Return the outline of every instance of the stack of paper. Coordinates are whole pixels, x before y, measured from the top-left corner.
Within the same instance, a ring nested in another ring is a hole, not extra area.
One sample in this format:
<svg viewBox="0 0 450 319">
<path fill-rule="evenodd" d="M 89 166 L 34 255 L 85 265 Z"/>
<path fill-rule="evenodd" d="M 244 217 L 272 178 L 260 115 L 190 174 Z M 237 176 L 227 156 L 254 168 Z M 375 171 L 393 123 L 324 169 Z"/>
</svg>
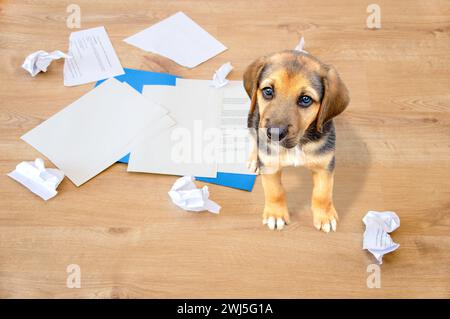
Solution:
<svg viewBox="0 0 450 319">
<path fill-rule="evenodd" d="M 164 134 L 159 136 L 156 140 L 143 143 L 137 143 L 132 150 L 128 168 L 128 171 L 182 175 L 193 175 L 205 177 L 216 177 L 218 172 L 241 174 L 250 174 L 245 164 L 249 151 L 250 146 L 246 124 L 247 113 L 249 108 L 249 101 L 241 82 L 233 82 L 227 86 L 219 89 L 210 86 L 210 81 L 176 79 L 176 86 L 144 86 L 143 95 L 154 102 L 164 106 L 177 124 Z M 156 149 L 158 156 L 154 156 Z"/>
<path fill-rule="evenodd" d="M 202 113 L 197 109 L 219 112 L 219 128 L 224 129 L 223 136 L 224 140 L 229 135 L 247 133 L 246 126 L 247 115 L 249 107 L 249 101 L 240 81 L 230 81 L 228 85 L 219 89 L 211 88 L 211 81 L 195 80 L 183 80 L 173 75 L 132 69 L 125 69 L 125 74 L 115 78 L 118 80 L 127 83 L 139 92 L 143 92 L 144 86 L 147 96 L 152 90 L 154 94 L 146 97 L 154 101 L 158 99 L 161 104 L 170 99 L 169 94 L 179 94 L 171 90 L 176 90 L 175 84 L 178 88 L 189 82 L 191 86 L 199 86 L 197 93 L 202 89 L 218 96 L 215 100 L 216 106 L 203 103 L 203 96 L 188 110 L 188 116 L 191 117 L 190 112 Z M 146 140 L 143 145 L 137 146 L 133 153 L 134 160 L 140 160 L 139 168 L 130 166 L 129 171 L 155 172 L 161 172 L 161 167 L 166 166 L 165 173 L 179 175 L 196 175 L 196 180 L 244 190 L 251 191 L 257 176 L 248 172 L 245 163 L 248 154 L 245 150 L 239 153 L 245 154 L 237 162 L 227 163 L 219 160 L 217 164 L 217 174 L 211 177 L 201 174 L 194 174 L 188 170 L 180 170 L 176 163 L 171 164 L 162 160 L 168 158 L 166 145 L 155 146 L 152 141 Z M 170 105 L 163 105 L 167 109 L 175 109 L 175 113 L 169 116 L 176 121 L 177 114 L 187 108 L 186 103 L 182 102 L 178 106 Z M 160 143 L 158 139 L 167 140 L 170 133 L 166 131 L 157 137 L 156 143 Z M 224 146 L 230 148 L 237 147 L 237 144 L 232 143 L 220 146 L 219 151 L 223 152 Z M 127 164 L 131 156 L 127 155 L 118 161 Z M 184 167 L 194 167 L 200 169 L 198 165 L 184 165 Z M 226 128 L 238 128 L 241 130 L 231 130 L 225 131 Z M 145 162 L 142 158 L 148 158 L 149 162 Z M 181 116 L 181 122 L 186 120 Z M 204 119 L 202 114 L 199 119 Z M 223 153 L 218 158 L 224 157 Z M 166 154 L 162 154 L 165 149 Z M 103 82 L 99 81 L 97 85 Z M 143 153 L 135 153 L 141 151 Z"/>
</svg>

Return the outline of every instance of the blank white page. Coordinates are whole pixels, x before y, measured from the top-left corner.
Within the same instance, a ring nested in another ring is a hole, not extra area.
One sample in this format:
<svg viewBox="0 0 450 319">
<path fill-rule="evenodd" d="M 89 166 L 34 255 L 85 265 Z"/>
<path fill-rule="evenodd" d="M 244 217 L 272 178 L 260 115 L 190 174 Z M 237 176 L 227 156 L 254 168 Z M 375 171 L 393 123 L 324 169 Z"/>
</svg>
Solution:
<svg viewBox="0 0 450 319">
<path fill-rule="evenodd" d="M 124 41 L 141 49 L 155 53 L 166 57 L 185 67 L 192 68 L 215 56 L 227 49 L 224 45 L 217 40 L 181 11 L 175 14 L 125 39 Z"/>
</svg>

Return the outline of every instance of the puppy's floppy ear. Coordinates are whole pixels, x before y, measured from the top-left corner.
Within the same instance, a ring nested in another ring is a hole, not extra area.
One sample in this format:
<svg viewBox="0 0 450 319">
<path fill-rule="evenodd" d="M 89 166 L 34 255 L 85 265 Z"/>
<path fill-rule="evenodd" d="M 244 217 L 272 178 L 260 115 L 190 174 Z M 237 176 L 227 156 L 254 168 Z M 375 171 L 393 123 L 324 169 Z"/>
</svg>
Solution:
<svg viewBox="0 0 450 319">
<path fill-rule="evenodd" d="M 249 65 L 246 70 L 243 77 L 244 87 L 250 99 L 251 99 L 250 114 L 254 113 L 256 102 L 256 97 L 259 77 L 261 72 L 265 65 L 265 58 L 261 57 Z"/>
<path fill-rule="evenodd" d="M 334 67 L 329 66 L 324 69 L 326 73 L 323 77 L 324 94 L 317 118 L 317 130 L 321 133 L 323 125 L 334 117 L 338 115 L 345 110 L 350 101 L 349 93 L 344 83 L 343 83 Z"/>
</svg>

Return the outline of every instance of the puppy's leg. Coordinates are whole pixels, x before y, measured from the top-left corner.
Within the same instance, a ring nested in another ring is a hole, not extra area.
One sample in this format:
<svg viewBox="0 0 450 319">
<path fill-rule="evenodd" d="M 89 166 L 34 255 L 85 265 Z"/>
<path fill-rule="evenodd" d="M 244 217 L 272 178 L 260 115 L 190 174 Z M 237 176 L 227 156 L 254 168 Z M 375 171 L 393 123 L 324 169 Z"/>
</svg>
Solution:
<svg viewBox="0 0 450 319">
<path fill-rule="evenodd" d="M 267 224 L 269 228 L 273 230 L 276 228 L 280 230 L 290 221 L 289 216 L 286 199 L 285 192 L 281 182 L 281 169 L 275 173 L 271 174 L 262 174 L 262 183 L 265 195 L 265 206 L 263 216 L 263 224 Z"/>
<path fill-rule="evenodd" d="M 328 233 L 331 230 L 336 231 L 338 216 L 333 203 L 332 197 L 334 176 L 334 172 L 324 168 L 322 169 L 313 169 L 313 179 L 314 187 L 313 185 L 312 203 L 313 221 L 314 225 L 317 229 Z"/>
<path fill-rule="evenodd" d="M 249 157 L 247 161 L 247 168 L 248 168 L 250 172 L 258 174 L 259 172 L 259 167 L 260 165 L 258 157 L 258 143 L 257 130 L 253 128 L 250 128 L 249 131 L 250 136 L 250 140 L 252 144 L 252 149 L 249 155 Z"/>
<path fill-rule="evenodd" d="M 259 172 L 259 167 L 258 154 L 258 150 L 256 146 L 254 146 L 251 152 L 247 161 L 247 166 L 250 172 L 258 174 Z"/>
</svg>

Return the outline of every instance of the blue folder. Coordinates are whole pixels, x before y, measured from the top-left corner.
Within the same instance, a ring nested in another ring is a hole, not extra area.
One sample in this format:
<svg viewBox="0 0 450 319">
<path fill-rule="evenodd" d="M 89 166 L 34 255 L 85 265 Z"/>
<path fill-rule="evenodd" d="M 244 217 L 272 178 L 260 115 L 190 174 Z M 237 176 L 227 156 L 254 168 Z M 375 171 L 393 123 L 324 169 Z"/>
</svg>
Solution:
<svg viewBox="0 0 450 319">
<path fill-rule="evenodd" d="M 114 77 L 119 81 L 127 83 L 140 93 L 142 93 L 143 85 L 168 85 L 175 86 L 177 76 L 169 74 L 124 68 L 125 74 Z M 252 191 L 256 179 L 256 175 L 218 172 L 216 178 L 200 177 L 196 177 L 196 180 L 248 191 Z M 129 153 L 117 162 L 128 163 L 129 159 Z M 96 86 L 103 82 L 104 80 L 96 82 Z"/>
</svg>

